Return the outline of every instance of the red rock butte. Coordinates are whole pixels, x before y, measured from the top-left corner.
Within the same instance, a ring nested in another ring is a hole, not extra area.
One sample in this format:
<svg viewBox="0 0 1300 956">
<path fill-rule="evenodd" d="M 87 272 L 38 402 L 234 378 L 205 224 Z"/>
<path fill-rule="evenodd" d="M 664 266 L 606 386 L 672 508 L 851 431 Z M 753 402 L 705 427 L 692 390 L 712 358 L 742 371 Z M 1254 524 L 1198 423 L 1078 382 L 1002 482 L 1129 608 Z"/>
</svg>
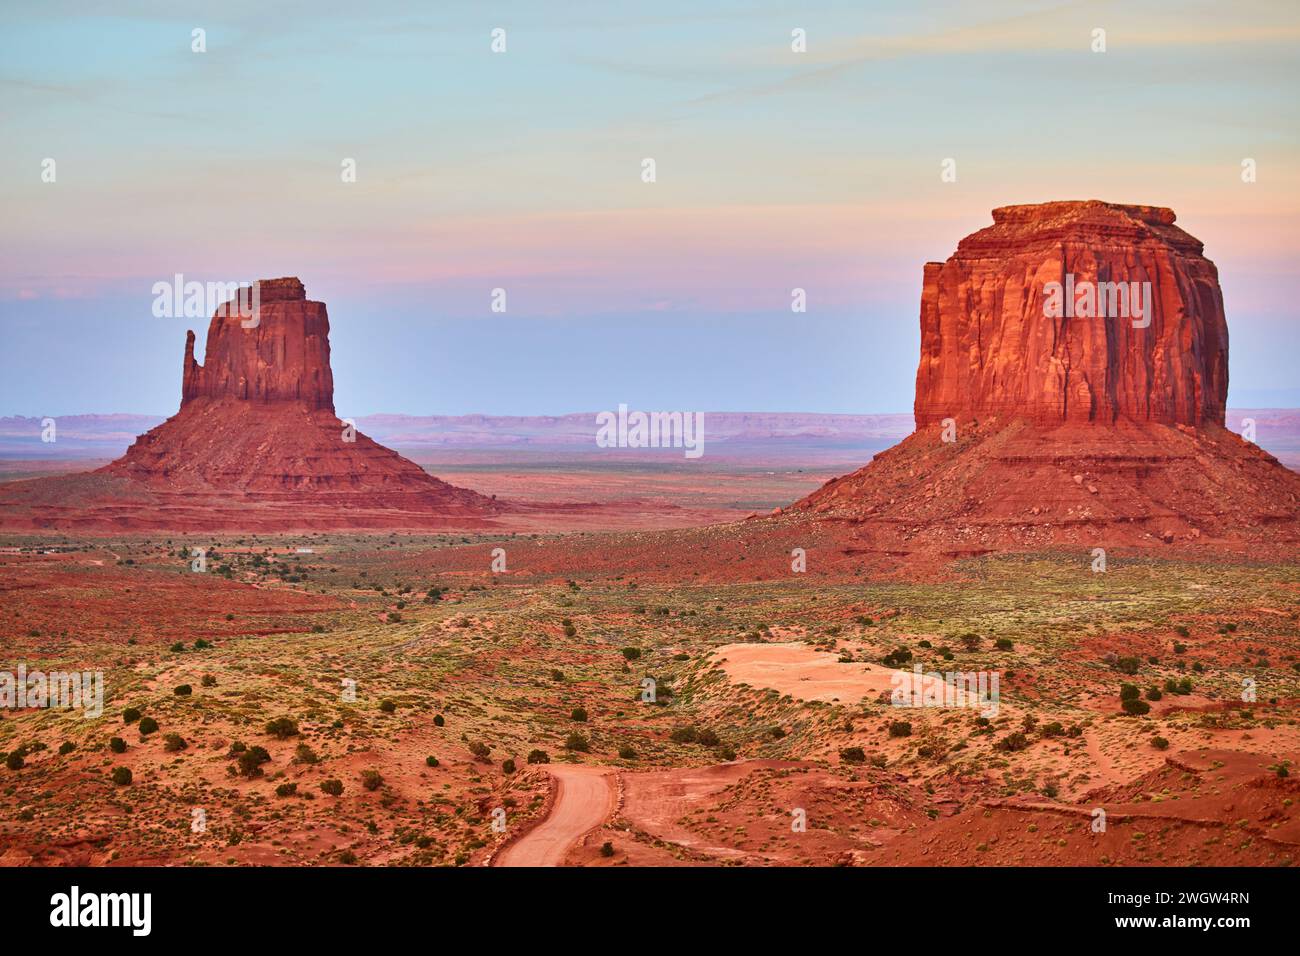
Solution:
<svg viewBox="0 0 1300 956">
<path fill-rule="evenodd" d="M 920 312 L 921 346 L 914 408 L 917 432 L 855 473 L 835 479 L 791 508 L 789 518 L 839 525 L 841 554 L 907 556 L 921 552 L 951 556 L 1058 546 L 1226 548 L 1246 557 L 1262 546 L 1296 553 L 1300 476 L 1224 427 L 1228 377 L 1228 334 L 1217 271 L 1198 240 L 1176 226 L 1172 209 L 1088 200 L 995 208 L 992 225 L 962 239 L 951 258 L 924 266 Z M 1075 310 L 1072 290 L 1091 291 L 1094 299 Z M 1131 297 L 1117 298 L 1121 287 L 1142 299 L 1140 316 Z"/>
<path fill-rule="evenodd" d="M 1176 226 L 1173 210 L 1153 206 L 1112 204 L 1094 200 L 1003 207 L 992 211 L 993 225 L 964 238 L 948 261 L 925 264 L 921 305 L 921 351 L 914 411 L 918 428 L 950 417 L 962 422 L 994 415 L 1028 419 L 1038 423 L 1135 421 L 1198 426 L 1205 423 L 1223 425 L 1228 383 L 1228 334 L 1216 267 L 1202 253 L 1202 243 Z M 1091 315 L 1049 314 L 1050 284 L 1092 293 Z M 1144 287 L 1151 292 L 1140 319 L 1134 317 L 1130 289 L 1142 299 Z"/>
<path fill-rule="evenodd" d="M 218 308 L 209 325 L 203 365 L 194 360 L 194 332 L 186 333 L 181 404 L 177 414 L 138 438 L 121 458 L 93 473 L 9 484 L 3 491 L 1 526 L 73 529 L 278 530 L 370 528 L 444 529 L 482 527 L 507 507 L 480 494 L 444 483 L 401 455 L 363 435 L 335 416 L 326 304 L 308 300 L 302 283 L 294 277 L 259 281 L 257 299 L 243 298 Z"/>
</svg>

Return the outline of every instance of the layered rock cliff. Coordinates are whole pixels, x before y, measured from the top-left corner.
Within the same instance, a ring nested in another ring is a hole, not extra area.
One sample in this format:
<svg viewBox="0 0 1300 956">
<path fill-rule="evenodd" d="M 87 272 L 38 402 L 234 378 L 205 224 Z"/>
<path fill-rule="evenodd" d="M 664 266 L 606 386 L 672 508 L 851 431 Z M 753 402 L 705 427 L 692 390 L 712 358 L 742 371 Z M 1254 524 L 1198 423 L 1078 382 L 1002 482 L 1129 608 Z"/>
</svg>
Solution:
<svg viewBox="0 0 1300 956">
<path fill-rule="evenodd" d="M 302 402 L 309 408 L 333 411 L 333 384 L 328 337 L 329 327 L 325 303 L 307 300 L 304 286 L 296 277 L 258 281 L 256 297 L 244 295 L 231 307 L 219 309 L 209 325 L 203 366 L 194 361 L 195 333 L 187 332 L 183 369 L 182 406 L 199 398 L 227 398 L 266 403 L 287 401 Z"/>
<path fill-rule="evenodd" d="M 947 262 L 925 264 L 921 308 L 921 351 L 914 408 L 917 428 L 948 418 L 967 423 L 988 417 L 1021 418 L 1041 424 L 1069 422 L 1109 423 L 1121 420 L 1194 425 L 1223 424 L 1228 382 L 1228 336 L 1216 266 L 1202 255 L 1202 243 L 1176 226 L 1173 210 L 1153 206 L 1114 204 L 1092 200 L 1009 206 L 993 210 L 993 225 L 964 238 Z"/>
</svg>

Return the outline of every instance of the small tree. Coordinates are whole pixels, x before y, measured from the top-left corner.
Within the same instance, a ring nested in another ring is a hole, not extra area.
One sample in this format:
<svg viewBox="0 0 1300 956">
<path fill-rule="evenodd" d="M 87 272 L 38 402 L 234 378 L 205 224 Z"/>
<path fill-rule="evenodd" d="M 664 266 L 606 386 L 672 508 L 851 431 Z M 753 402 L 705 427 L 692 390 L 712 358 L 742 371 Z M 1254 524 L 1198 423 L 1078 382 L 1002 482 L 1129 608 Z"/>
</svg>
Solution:
<svg viewBox="0 0 1300 956">
<path fill-rule="evenodd" d="M 284 716 L 269 721 L 266 725 L 266 733 L 279 739 L 287 739 L 299 735 L 299 729 L 296 721 L 289 717 Z"/>
</svg>

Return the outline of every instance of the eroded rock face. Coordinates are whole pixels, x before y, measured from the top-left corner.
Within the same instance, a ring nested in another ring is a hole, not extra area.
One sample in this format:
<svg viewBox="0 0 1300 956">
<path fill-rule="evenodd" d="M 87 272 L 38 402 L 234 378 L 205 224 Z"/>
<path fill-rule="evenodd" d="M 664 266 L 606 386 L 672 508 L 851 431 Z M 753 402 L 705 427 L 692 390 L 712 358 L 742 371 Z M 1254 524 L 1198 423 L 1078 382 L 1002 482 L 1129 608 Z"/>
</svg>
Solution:
<svg viewBox="0 0 1300 956">
<path fill-rule="evenodd" d="M 119 527 L 230 528 L 439 527 L 456 518 L 463 526 L 501 512 L 504 506 L 475 492 L 442 482 L 408 459 L 366 437 L 334 414 L 327 313 L 324 303 L 308 301 L 299 279 L 261 280 L 257 310 L 221 307 L 210 323 L 204 365 L 193 358 L 194 332 L 187 334 L 182 404 L 176 415 L 138 438 L 122 457 L 94 473 L 129 482 L 129 496 L 146 496 L 137 508 L 119 507 L 110 517 Z M 102 514 L 86 520 L 106 521 Z"/>
<path fill-rule="evenodd" d="M 921 351 L 914 408 L 917 428 L 952 417 L 959 423 L 991 417 L 1025 419 L 1038 424 L 1140 422 L 1193 425 L 1223 424 L 1228 382 L 1228 336 L 1216 266 L 1202 255 L 1203 243 L 1174 225 L 1173 210 L 1149 206 L 1113 204 L 1092 200 L 1003 207 L 993 211 L 994 224 L 963 239 L 946 263 L 926 263 L 921 308 Z"/>
<path fill-rule="evenodd" d="M 182 407 L 199 398 L 227 398 L 266 403 L 288 401 L 305 403 L 308 408 L 333 411 L 333 386 L 328 338 L 329 326 L 325 303 L 308 301 L 302 283 L 294 277 L 259 281 L 259 304 L 254 316 L 249 308 L 219 310 L 210 322 L 203 366 L 194 360 L 194 332 L 187 332 L 183 374 Z"/>
</svg>

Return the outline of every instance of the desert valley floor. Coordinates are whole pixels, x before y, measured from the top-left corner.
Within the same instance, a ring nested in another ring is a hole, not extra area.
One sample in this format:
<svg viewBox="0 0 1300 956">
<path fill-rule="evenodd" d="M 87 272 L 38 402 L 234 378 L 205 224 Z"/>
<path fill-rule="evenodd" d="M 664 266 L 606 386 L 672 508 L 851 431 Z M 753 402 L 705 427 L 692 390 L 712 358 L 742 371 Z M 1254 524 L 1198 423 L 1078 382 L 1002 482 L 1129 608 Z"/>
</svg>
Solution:
<svg viewBox="0 0 1300 956">
<path fill-rule="evenodd" d="M 263 534 L 7 535 L 0 544 L 0 629 L 7 657 L 51 670 L 103 671 L 106 687 L 102 718 L 48 709 L 7 710 L 0 722 L 0 752 L 20 755 L 0 771 L 0 864 L 676 865 L 1293 864 L 1300 848 L 1298 670 L 1300 567 L 1112 553 L 1102 574 L 1087 550 L 967 559 L 922 574 L 819 574 L 814 550 L 808 572 L 718 578 L 647 571 L 559 573 L 529 563 L 532 550 L 602 542 L 580 524 L 568 534 Z M 891 675 L 919 664 L 928 671 L 999 671 L 1002 681 L 997 709 L 890 706 Z M 797 494 L 812 475 L 744 495 L 750 507 Z M 1122 710 L 1123 685 L 1150 707 L 1144 715 Z M 191 570 L 192 548 L 207 549 L 204 573 Z M 505 550 L 506 571 L 491 569 L 493 548 Z M 636 520 L 614 536 L 643 535 Z M 700 506 L 717 521 L 718 500 Z"/>
</svg>

